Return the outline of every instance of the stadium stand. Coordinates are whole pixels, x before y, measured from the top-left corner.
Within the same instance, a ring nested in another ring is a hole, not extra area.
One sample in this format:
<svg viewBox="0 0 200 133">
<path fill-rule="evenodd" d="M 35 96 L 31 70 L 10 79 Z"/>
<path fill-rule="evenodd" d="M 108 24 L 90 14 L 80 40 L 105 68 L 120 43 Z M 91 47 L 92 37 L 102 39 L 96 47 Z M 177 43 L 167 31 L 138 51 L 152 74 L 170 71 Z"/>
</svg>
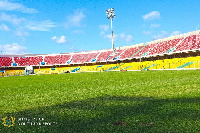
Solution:
<svg viewBox="0 0 200 133">
<path fill-rule="evenodd" d="M 102 51 L 99 55 L 97 59 L 97 61 L 99 61 L 104 62 L 102 61 L 106 62 L 105 61 L 110 58 L 109 57 L 112 53 L 112 51 L 111 50 L 107 51 Z"/>
<path fill-rule="evenodd" d="M 99 53 L 100 52 L 95 52 L 97 53 L 89 53 L 79 54 L 81 53 L 77 54 L 74 54 L 72 58 L 72 62 L 70 63 L 83 63 L 92 62 L 92 60 L 96 59 L 96 58 Z"/>
<path fill-rule="evenodd" d="M 194 57 L 180 58 L 166 59 L 151 61 L 142 61 L 141 63 L 139 62 L 123 63 L 115 64 L 97 65 L 88 66 L 72 67 L 68 67 L 57 68 L 55 69 L 60 72 L 57 73 L 61 73 L 65 72 L 57 69 L 60 69 L 72 72 L 80 72 L 99 71 L 104 71 L 123 70 L 133 70 L 131 71 L 138 70 L 163 70 L 173 69 L 192 68 L 200 68 L 200 56 L 198 56 Z M 41 73 L 45 73 L 51 74 L 50 68 L 48 72 L 47 70 L 44 72 L 44 69 L 41 69 Z M 38 69 L 36 69 L 36 72 L 38 72 Z"/>
<path fill-rule="evenodd" d="M 121 57 L 120 56 L 120 54 L 125 50 L 115 50 L 115 54 L 113 56 L 112 53 L 110 55 L 108 59 L 107 60 L 107 61 L 111 61 L 116 60 Z"/>
<path fill-rule="evenodd" d="M 154 55 L 167 53 L 171 52 L 168 50 L 173 48 L 174 46 L 175 48 L 175 45 L 179 43 L 180 40 L 181 42 L 181 39 L 175 39 L 166 41 L 158 43 L 157 44 L 157 45 L 152 48 L 149 54 L 150 55 Z"/>
<path fill-rule="evenodd" d="M 71 55 L 56 55 L 52 56 L 45 56 L 44 61 L 44 63 L 45 61 L 47 65 L 62 64 L 67 64 L 67 61 L 69 61 L 71 57 Z"/>
<path fill-rule="evenodd" d="M 14 61 L 17 65 L 18 66 L 26 66 L 35 65 L 39 65 L 40 63 L 40 61 L 41 63 L 43 59 L 42 56 L 34 56 L 36 57 L 32 56 L 34 57 L 14 57 Z"/>
<path fill-rule="evenodd" d="M 121 54 L 120 59 L 125 59 L 130 57 L 138 51 L 140 51 L 138 50 L 142 47 L 140 45 L 140 48 L 136 47 L 130 48 L 128 48 Z"/>
<path fill-rule="evenodd" d="M 12 62 L 13 64 L 12 59 L 11 57 L 0 57 L 0 67 L 11 66 L 11 64 Z"/>
<path fill-rule="evenodd" d="M 60 64 L 66 64 L 68 60 L 69 61 L 70 61 L 71 55 L 61 55 L 60 58 Z"/>
<path fill-rule="evenodd" d="M 0 76 L 17 76 L 24 75 L 25 74 L 24 70 L 1 70 L 0 72 Z"/>
<path fill-rule="evenodd" d="M 61 54 L 35 55 L 0 55 L 0 67 L 2 71 L 7 67 L 9 68 L 12 67 L 16 68 L 20 67 L 24 67 L 24 71 L 29 66 L 35 66 L 34 69 L 35 73 L 46 74 L 71 72 L 103 71 L 124 70 L 160 70 L 169 69 L 200 68 L 200 30 L 191 32 L 166 38 L 130 46 L 126 46 L 118 48 L 117 47 L 113 54 L 113 50 L 102 50 L 82 52 Z M 54 71 L 50 68 L 45 68 L 44 67 L 57 66 Z M 10 75 L 17 75 L 16 71 L 10 71 Z M 6 75 L 6 72 L 1 72 L 1 75 Z M 178 53 L 180 57 L 175 57 Z M 160 59 L 158 59 L 165 56 L 167 57 Z M 150 60 L 150 58 L 154 58 L 154 60 Z M 174 57 L 169 56 L 174 54 Z M 91 65 L 86 65 L 89 63 Z M 112 62 L 113 64 L 108 63 Z M 39 68 L 40 65 L 42 68 Z"/>
</svg>

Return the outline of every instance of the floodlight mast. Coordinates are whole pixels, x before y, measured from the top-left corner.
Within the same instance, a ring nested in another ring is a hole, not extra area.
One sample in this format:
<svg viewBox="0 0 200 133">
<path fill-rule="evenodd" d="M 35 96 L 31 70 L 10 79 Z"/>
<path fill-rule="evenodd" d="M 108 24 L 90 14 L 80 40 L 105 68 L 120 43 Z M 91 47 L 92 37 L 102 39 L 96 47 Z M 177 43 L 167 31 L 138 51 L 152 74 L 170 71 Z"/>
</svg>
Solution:
<svg viewBox="0 0 200 133">
<path fill-rule="evenodd" d="M 111 27 L 112 41 L 112 45 L 113 55 L 114 53 L 114 45 L 113 36 L 113 32 L 112 21 L 114 20 L 112 20 L 115 16 L 114 8 L 113 8 L 106 10 L 106 14 L 108 19 L 111 19 Z"/>
</svg>

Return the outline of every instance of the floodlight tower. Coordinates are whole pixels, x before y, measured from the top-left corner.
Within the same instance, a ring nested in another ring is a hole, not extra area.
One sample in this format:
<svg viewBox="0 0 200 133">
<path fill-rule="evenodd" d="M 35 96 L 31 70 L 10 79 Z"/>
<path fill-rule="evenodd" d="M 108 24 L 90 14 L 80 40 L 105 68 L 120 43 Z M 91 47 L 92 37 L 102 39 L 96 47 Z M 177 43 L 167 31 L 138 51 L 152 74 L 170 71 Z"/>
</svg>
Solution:
<svg viewBox="0 0 200 133">
<path fill-rule="evenodd" d="M 111 19 L 111 29 L 112 39 L 112 43 L 113 55 L 114 53 L 114 49 L 113 36 L 113 31 L 112 24 L 112 20 L 115 16 L 114 8 L 110 8 L 112 9 L 107 9 L 106 12 L 107 18 L 110 19 Z"/>
</svg>

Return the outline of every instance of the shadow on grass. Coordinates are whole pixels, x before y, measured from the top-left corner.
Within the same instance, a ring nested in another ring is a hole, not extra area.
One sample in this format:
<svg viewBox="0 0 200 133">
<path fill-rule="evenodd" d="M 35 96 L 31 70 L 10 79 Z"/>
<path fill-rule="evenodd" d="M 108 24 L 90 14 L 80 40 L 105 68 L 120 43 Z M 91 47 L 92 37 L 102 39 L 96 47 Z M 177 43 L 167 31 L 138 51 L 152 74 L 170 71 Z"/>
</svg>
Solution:
<svg viewBox="0 0 200 133">
<path fill-rule="evenodd" d="M 2 123 L 0 127 L 0 132 L 56 132 L 60 133 L 65 132 L 91 132 L 89 133 L 98 132 L 153 132 L 151 133 L 160 132 L 200 132 L 200 111 L 199 113 L 200 104 L 199 106 L 200 98 L 188 98 L 166 99 L 156 99 L 149 97 L 139 97 L 107 96 L 78 101 L 74 101 L 56 105 L 27 110 L 10 114 L 5 114 L 1 117 L 8 116 L 12 116 L 16 118 L 15 125 L 12 127 L 4 127 Z M 43 121 L 48 123 L 48 125 L 44 125 Z M 29 118 L 32 124 L 27 122 Z M 25 122 L 25 125 L 18 125 L 23 123 L 21 122 Z M 25 118 L 25 119 L 20 121 L 20 118 Z M 40 123 L 43 125 L 36 125 Z"/>
</svg>

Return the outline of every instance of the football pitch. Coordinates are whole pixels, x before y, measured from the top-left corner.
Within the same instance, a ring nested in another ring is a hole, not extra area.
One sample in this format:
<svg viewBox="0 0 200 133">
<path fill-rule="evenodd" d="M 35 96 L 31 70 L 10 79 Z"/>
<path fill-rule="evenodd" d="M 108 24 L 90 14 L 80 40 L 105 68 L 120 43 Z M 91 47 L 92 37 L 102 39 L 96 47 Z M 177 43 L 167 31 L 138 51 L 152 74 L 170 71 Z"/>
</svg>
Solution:
<svg viewBox="0 0 200 133">
<path fill-rule="evenodd" d="M 183 70 L 175 71 L 150 71 L 128 72 L 120 72 L 76 73 L 45 75 L 19 76 L 17 77 L 0 77 L 0 84 L 0 132 L 24 132 L 47 133 L 55 132 L 59 133 L 78 132 L 93 133 L 97 132 L 110 133 L 115 132 L 154 133 L 158 133 L 200 132 L 200 70 Z M 9 120 L 11 120 L 9 125 Z"/>
</svg>

